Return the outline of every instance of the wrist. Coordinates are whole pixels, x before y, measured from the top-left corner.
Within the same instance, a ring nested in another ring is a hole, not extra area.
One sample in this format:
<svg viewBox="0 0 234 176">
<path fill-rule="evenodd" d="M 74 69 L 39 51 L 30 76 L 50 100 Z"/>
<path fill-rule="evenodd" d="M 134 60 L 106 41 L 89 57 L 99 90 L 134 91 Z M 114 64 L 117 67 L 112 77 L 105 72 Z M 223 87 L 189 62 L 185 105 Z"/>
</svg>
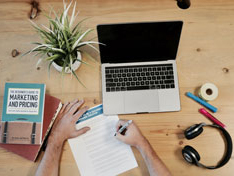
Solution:
<svg viewBox="0 0 234 176">
<path fill-rule="evenodd" d="M 138 141 L 137 145 L 135 146 L 138 150 L 142 150 L 148 143 L 148 141 L 143 135 L 142 138 L 139 140 Z"/>
<path fill-rule="evenodd" d="M 65 141 L 65 138 L 64 140 L 62 136 L 59 136 L 53 133 L 51 133 L 48 139 L 48 145 L 53 145 L 60 146 L 61 145 L 62 146 Z"/>
</svg>

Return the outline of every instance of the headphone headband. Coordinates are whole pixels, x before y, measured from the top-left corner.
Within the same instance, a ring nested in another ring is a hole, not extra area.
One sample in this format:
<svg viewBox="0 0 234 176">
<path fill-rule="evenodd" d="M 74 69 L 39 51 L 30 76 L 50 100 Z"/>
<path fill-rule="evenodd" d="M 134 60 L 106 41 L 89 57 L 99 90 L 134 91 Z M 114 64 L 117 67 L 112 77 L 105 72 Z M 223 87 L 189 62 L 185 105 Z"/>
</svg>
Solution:
<svg viewBox="0 0 234 176">
<path fill-rule="evenodd" d="M 219 162 L 216 166 L 206 166 L 199 162 L 200 158 L 200 157 L 197 151 L 190 146 L 185 146 L 183 150 L 182 151 L 183 156 L 186 161 L 190 163 L 195 163 L 197 166 L 202 167 L 209 169 L 216 169 L 221 167 L 227 163 L 231 157 L 232 153 L 232 140 L 230 135 L 225 129 L 218 125 L 214 124 L 199 123 L 201 124 L 196 124 L 186 129 L 184 133 L 185 133 L 185 137 L 188 139 L 192 139 L 202 133 L 203 129 L 204 126 L 208 126 L 216 128 L 220 130 L 224 136 L 226 140 L 226 144 L 227 148 L 226 152 L 224 156 Z"/>
</svg>

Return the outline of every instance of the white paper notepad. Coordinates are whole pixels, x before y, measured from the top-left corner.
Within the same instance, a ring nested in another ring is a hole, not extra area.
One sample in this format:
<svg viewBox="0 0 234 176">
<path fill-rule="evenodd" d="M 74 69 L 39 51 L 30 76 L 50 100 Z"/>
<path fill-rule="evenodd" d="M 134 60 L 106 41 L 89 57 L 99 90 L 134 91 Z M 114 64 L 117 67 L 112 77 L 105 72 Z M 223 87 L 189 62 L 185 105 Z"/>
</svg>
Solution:
<svg viewBox="0 0 234 176">
<path fill-rule="evenodd" d="M 117 115 L 115 116 L 103 116 L 102 105 L 99 105 L 87 111 L 82 117 L 80 122 L 76 125 L 77 129 L 88 126 L 92 129 L 85 134 L 84 134 L 76 138 L 70 139 L 68 141 L 70 145 L 73 155 L 80 171 L 81 175 L 86 176 L 114 176 L 129 170 L 138 166 L 132 150 L 130 146 L 123 143 L 118 140 L 114 136 L 116 129 L 116 125 L 119 119 Z"/>
</svg>

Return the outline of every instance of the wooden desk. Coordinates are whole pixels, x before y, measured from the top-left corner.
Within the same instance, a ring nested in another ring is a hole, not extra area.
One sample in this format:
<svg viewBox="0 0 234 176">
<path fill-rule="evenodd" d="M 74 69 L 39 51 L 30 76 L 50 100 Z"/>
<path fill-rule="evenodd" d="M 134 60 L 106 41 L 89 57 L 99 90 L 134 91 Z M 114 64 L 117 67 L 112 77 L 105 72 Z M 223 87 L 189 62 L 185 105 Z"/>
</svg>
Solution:
<svg viewBox="0 0 234 176">
<path fill-rule="evenodd" d="M 183 176 L 195 176 L 199 175 L 214 176 L 228 176 L 234 174 L 234 153 L 228 164 L 222 168 L 215 170 L 207 170 L 190 165 L 185 162 L 182 157 L 181 152 L 182 147 L 189 144 L 196 148 L 200 152 L 202 162 L 208 164 L 214 164 L 223 156 L 224 146 L 220 133 L 215 130 L 206 128 L 202 135 L 191 141 L 185 140 L 183 136 L 183 130 L 189 126 L 196 123 L 203 122 L 212 123 L 197 112 L 201 106 L 185 96 L 185 92 L 189 91 L 193 92 L 205 82 L 211 82 L 217 85 L 219 89 L 219 98 L 211 102 L 214 106 L 218 107 L 218 112 L 214 115 L 227 125 L 227 129 L 234 139 L 234 120 L 233 116 L 234 110 L 234 13 L 234 0 L 228 0 L 224 1 L 216 0 L 192 0 L 191 8 L 187 10 L 182 10 L 178 8 L 174 0 L 120 0 L 116 1 L 106 0 L 77 0 L 80 13 L 80 19 L 87 17 L 93 17 L 85 22 L 87 27 L 95 28 L 96 24 L 103 23 L 175 20 L 183 20 L 184 24 L 177 59 L 181 104 L 182 110 L 179 112 L 146 114 L 136 115 L 128 115 L 120 116 L 120 118 L 132 119 L 136 122 L 155 150 L 174 175 Z M 59 98 L 64 102 L 69 101 L 75 98 L 84 99 L 87 105 L 92 106 L 101 102 L 101 90 L 99 64 L 93 63 L 95 69 L 82 65 L 76 73 L 88 88 L 83 87 L 73 78 L 71 79 L 70 75 L 66 75 L 62 86 L 61 76 L 53 69 L 51 71 L 51 78 L 47 77 L 47 63 L 42 63 L 38 71 L 35 66 L 37 60 L 29 56 L 22 58 L 11 56 L 11 50 L 16 49 L 22 53 L 28 50 L 32 47 L 29 43 L 39 40 L 27 19 L 31 8 L 29 0 L 6 0 L 0 2 L 0 110 L 2 110 L 2 105 L 4 86 L 4 82 L 19 82 L 46 83 L 48 93 Z M 26 160 L 16 155 L 0 149 L 0 175 L 33 175 L 39 162 L 34 163 Z M 74 160 L 68 143 L 66 142 L 62 155 L 60 175 L 80 175 Z M 123 174 L 124 175 L 148 175 L 146 167 L 138 152 L 134 150 L 140 167 Z M 62 8 L 62 2 L 59 0 L 55 1 L 49 0 L 41 0 L 39 4 L 42 10 L 49 11 L 49 4 L 53 6 L 55 9 Z M 46 18 L 40 14 L 34 21 L 39 24 L 42 23 L 47 24 Z M 98 54 L 91 52 L 93 57 L 99 60 Z"/>
</svg>

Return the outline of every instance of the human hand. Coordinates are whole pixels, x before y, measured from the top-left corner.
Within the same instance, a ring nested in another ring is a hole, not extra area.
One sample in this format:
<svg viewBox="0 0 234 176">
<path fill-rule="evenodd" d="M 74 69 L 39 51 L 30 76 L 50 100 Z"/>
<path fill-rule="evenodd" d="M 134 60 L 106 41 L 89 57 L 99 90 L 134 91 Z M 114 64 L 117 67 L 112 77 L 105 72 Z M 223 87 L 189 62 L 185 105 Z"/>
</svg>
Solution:
<svg viewBox="0 0 234 176">
<path fill-rule="evenodd" d="M 86 106 L 80 109 L 79 109 L 82 105 L 84 102 L 83 100 L 77 101 L 79 100 L 74 100 L 73 102 L 69 102 L 65 104 L 64 104 L 57 117 L 54 123 L 49 140 L 50 143 L 51 139 L 53 142 L 57 142 L 60 144 L 62 144 L 65 140 L 79 136 L 85 133 L 90 129 L 89 127 L 85 127 L 81 129 L 77 130 L 76 127 L 76 123 L 81 116 L 88 110 L 88 107 Z"/>
<path fill-rule="evenodd" d="M 119 128 L 125 124 L 128 120 L 119 120 L 118 124 L 117 122 L 116 131 L 117 131 L 116 135 L 117 139 L 118 139 L 123 142 L 130 145 L 138 148 L 141 147 L 146 140 L 144 136 L 142 134 L 140 130 L 134 122 L 133 122 L 128 126 L 126 131 L 124 135 L 119 133 L 118 132 Z"/>
</svg>

